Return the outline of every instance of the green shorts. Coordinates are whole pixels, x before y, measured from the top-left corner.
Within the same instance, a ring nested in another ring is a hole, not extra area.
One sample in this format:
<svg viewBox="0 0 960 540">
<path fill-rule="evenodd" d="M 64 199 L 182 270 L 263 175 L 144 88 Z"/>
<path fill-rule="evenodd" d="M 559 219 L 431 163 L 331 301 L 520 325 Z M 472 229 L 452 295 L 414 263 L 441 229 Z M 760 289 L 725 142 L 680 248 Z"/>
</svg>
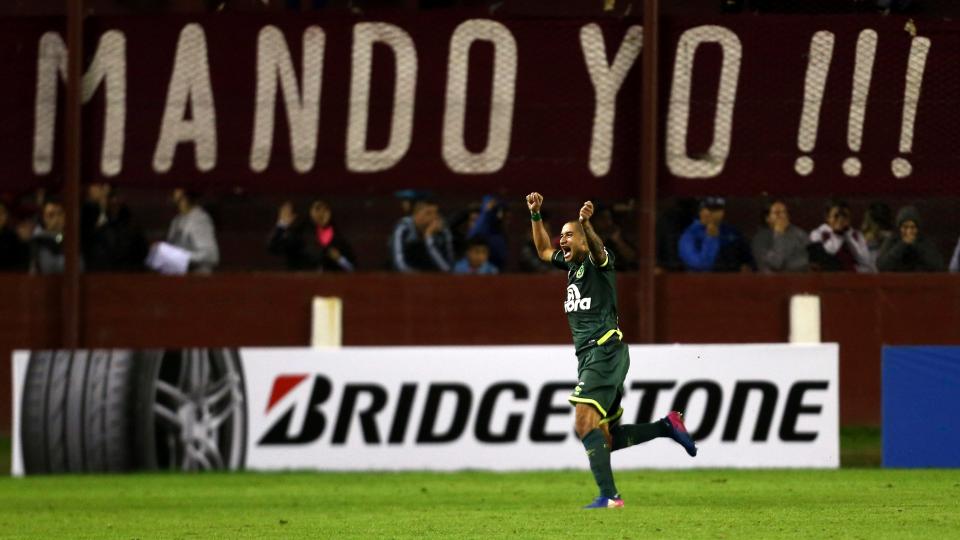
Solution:
<svg viewBox="0 0 960 540">
<path fill-rule="evenodd" d="M 601 424 L 614 422 L 622 415 L 621 400 L 624 393 L 624 383 L 630 364 L 628 346 L 617 339 L 613 339 L 602 345 L 595 346 L 578 353 L 578 384 L 573 393 L 568 399 L 574 405 L 581 403 L 593 406 L 601 415 Z"/>
</svg>

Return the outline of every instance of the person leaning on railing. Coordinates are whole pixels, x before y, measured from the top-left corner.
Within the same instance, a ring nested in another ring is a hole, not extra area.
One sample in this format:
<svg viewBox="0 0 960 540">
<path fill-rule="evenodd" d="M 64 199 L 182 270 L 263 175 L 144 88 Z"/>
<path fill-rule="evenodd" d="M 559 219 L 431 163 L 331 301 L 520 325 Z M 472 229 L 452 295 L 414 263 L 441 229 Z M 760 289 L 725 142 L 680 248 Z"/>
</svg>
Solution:
<svg viewBox="0 0 960 540">
<path fill-rule="evenodd" d="M 905 206 L 898 212 L 897 219 L 898 234 L 888 239 L 881 248 L 877 261 L 879 270 L 886 272 L 935 272 L 944 270 L 943 258 L 934 242 L 922 234 L 920 226 L 921 222 L 919 213 L 914 206 Z"/>
</svg>

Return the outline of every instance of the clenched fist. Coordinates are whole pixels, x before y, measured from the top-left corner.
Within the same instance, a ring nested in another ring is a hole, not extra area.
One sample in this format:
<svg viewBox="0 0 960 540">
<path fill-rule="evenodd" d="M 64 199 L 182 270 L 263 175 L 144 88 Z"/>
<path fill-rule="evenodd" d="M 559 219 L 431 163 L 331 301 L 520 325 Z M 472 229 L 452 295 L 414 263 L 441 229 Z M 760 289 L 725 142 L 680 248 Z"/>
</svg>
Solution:
<svg viewBox="0 0 960 540">
<path fill-rule="evenodd" d="M 540 211 L 541 206 L 543 202 L 543 196 L 537 192 L 533 192 L 526 196 L 526 200 L 528 208 L 531 213 L 536 213 Z"/>
<path fill-rule="evenodd" d="M 589 221 L 592 216 L 594 212 L 594 204 L 590 201 L 586 201 L 580 210 L 579 215 L 579 221 L 582 223 Z"/>
</svg>

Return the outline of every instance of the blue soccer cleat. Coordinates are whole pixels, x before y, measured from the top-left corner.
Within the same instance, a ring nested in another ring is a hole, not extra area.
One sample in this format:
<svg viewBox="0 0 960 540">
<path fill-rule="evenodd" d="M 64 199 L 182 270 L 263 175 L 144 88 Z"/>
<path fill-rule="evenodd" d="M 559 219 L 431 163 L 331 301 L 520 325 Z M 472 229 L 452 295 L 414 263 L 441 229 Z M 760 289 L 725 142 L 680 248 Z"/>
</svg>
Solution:
<svg viewBox="0 0 960 540">
<path fill-rule="evenodd" d="M 583 507 L 583 509 L 596 509 L 619 508 L 624 507 L 624 502 L 620 497 L 608 498 L 609 497 L 598 496 L 592 503 Z"/>
<path fill-rule="evenodd" d="M 691 457 L 695 457 L 698 450 L 695 443 L 687 431 L 683 422 L 682 413 L 675 411 L 671 411 L 668 415 L 661 420 L 668 428 L 670 433 L 669 436 L 683 447 Z"/>
</svg>

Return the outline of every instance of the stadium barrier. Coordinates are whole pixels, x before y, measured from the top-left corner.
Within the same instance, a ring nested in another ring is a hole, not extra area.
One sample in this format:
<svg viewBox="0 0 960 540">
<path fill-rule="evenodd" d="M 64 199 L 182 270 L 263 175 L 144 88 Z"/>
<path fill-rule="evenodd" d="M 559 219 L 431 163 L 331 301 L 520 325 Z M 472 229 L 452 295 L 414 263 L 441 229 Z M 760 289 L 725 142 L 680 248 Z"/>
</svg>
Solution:
<svg viewBox="0 0 960 540">
<path fill-rule="evenodd" d="M 960 394 L 956 391 L 960 384 L 960 347 L 938 346 L 888 346 L 883 348 L 882 372 L 883 454 L 883 467 L 960 467 L 960 429 L 955 415 L 960 408 Z"/>
<path fill-rule="evenodd" d="M 14 356 L 14 425 L 13 474 L 171 469 L 459 470 L 463 469 L 516 470 L 580 468 L 584 465 L 582 447 L 572 431 L 573 412 L 566 399 L 576 385 L 574 355 L 570 346 L 470 347 L 351 347 L 339 349 L 200 349 L 137 351 L 115 350 L 16 352 Z M 632 368 L 626 384 L 624 423 L 648 422 L 673 409 L 685 411 L 689 428 L 701 448 L 694 460 L 665 438 L 613 456 L 616 468 L 755 467 L 839 467 L 838 347 L 834 345 L 777 345 L 713 345 L 631 346 Z"/>
</svg>

